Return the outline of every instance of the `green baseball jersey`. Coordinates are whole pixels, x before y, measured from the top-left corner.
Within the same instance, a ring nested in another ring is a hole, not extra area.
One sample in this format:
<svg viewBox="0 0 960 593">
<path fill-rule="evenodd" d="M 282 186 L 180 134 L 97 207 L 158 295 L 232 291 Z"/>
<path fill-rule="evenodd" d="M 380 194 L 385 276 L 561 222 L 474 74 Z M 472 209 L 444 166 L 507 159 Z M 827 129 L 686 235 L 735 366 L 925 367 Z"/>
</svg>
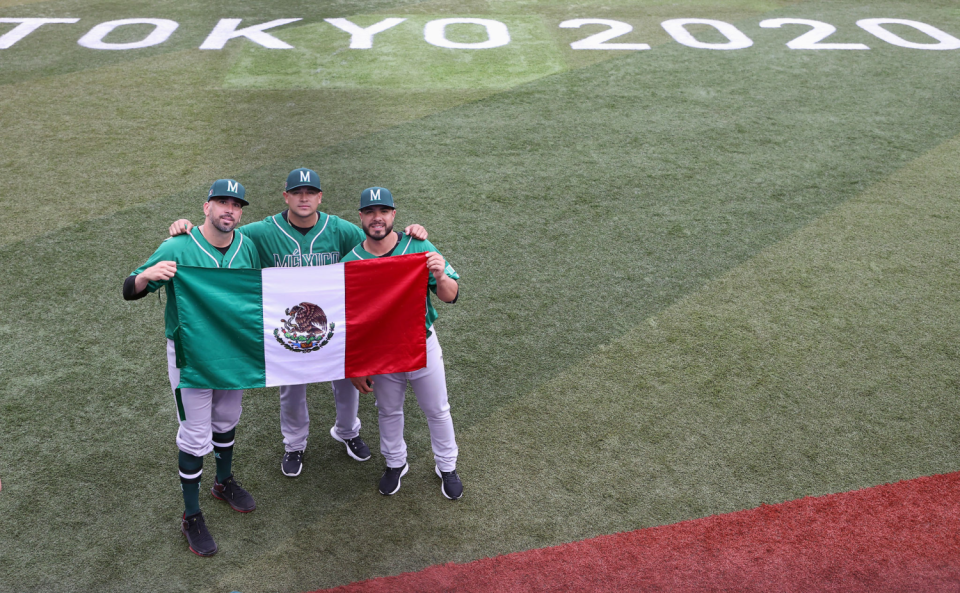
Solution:
<svg viewBox="0 0 960 593">
<path fill-rule="evenodd" d="M 260 258 L 252 241 L 235 232 L 233 243 L 224 255 L 204 238 L 198 227 L 194 227 L 189 234 L 180 235 L 166 239 L 146 262 L 134 271 L 131 275 L 138 275 L 148 268 L 162 261 L 174 261 L 179 265 L 203 267 L 244 268 L 260 269 Z M 179 321 L 173 282 L 167 281 L 148 281 L 147 292 L 153 292 L 165 286 L 167 298 L 165 309 L 165 336 L 176 342 Z"/>
<path fill-rule="evenodd" d="M 427 240 L 418 240 L 399 232 L 400 238 L 396 246 L 391 252 L 381 256 L 371 254 L 362 248 L 362 243 L 357 245 L 341 259 L 342 262 L 419 253 L 433 252 L 440 253 L 434 245 Z M 428 338 L 432 325 L 439 315 L 433 306 L 428 292 L 426 306 L 427 310 L 426 317 L 426 325 Z M 447 276 L 455 280 L 461 279 L 458 274 L 446 259 L 444 259 L 446 265 L 444 271 Z M 428 274 L 430 291 L 436 294 L 437 284 L 433 274 Z"/>
<path fill-rule="evenodd" d="M 292 227 L 280 213 L 241 227 L 239 231 L 253 241 L 259 253 L 261 267 L 301 267 L 326 265 L 338 263 L 343 254 L 362 241 L 365 235 L 359 227 L 338 217 L 318 212 L 318 220 L 315 226 L 305 235 Z"/>
</svg>

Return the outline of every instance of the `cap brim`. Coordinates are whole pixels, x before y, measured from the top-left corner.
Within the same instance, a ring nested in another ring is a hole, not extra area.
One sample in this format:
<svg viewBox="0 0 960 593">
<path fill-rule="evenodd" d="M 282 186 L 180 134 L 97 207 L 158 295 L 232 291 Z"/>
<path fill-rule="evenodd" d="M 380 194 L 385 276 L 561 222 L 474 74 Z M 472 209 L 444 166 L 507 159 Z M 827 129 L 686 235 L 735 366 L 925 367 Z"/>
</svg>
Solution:
<svg viewBox="0 0 960 593">
<path fill-rule="evenodd" d="M 304 183 L 292 186 L 284 190 L 284 191 L 288 192 L 294 189 L 305 187 L 309 187 L 315 189 L 319 192 L 323 192 L 321 188 L 315 185 L 307 183 Z"/>
<path fill-rule="evenodd" d="M 246 206 L 250 203 L 246 200 L 233 195 L 212 195 L 208 197 L 208 202 L 215 198 L 222 197 L 231 198 L 236 200 L 241 203 L 242 206 Z"/>
</svg>

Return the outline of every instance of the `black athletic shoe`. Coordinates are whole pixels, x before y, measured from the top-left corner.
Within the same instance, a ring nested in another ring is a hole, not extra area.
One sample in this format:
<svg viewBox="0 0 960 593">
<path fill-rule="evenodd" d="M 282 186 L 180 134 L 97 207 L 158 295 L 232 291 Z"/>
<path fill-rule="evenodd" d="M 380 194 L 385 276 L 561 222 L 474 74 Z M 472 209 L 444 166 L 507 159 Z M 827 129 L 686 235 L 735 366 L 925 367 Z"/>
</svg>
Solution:
<svg viewBox="0 0 960 593">
<path fill-rule="evenodd" d="M 215 483 L 211 490 L 211 494 L 216 498 L 226 501 L 230 505 L 233 510 L 245 513 L 255 510 L 256 504 L 252 496 L 237 482 L 232 474 L 222 484 L 215 480 Z"/>
<path fill-rule="evenodd" d="M 406 474 L 409 469 L 409 465 L 405 464 L 402 468 L 393 468 L 387 467 L 384 472 L 380 480 L 379 487 L 379 492 L 384 495 L 393 495 L 399 490 L 401 485 L 400 478 Z"/>
<path fill-rule="evenodd" d="M 349 456 L 358 461 L 362 462 L 370 459 L 371 453 L 369 448 L 362 439 L 358 436 L 354 438 L 345 440 L 339 437 L 336 432 L 336 425 L 330 429 L 330 434 L 335 440 L 345 444 Z"/>
<path fill-rule="evenodd" d="M 455 469 L 449 472 L 442 472 L 435 466 L 436 474 L 442 479 L 441 491 L 444 497 L 450 500 L 457 500 L 463 496 L 463 486 L 460 478 Z"/>
<path fill-rule="evenodd" d="M 201 512 L 188 516 L 182 515 L 181 530 L 187 540 L 190 551 L 202 557 L 212 556 L 218 551 L 218 547 L 208 530 Z"/>
<path fill-rule="evenodd" d="M 296 477 L 301 473 L 303 465 L 302 462 L 304 451 L 293 451 L 285 453 L 282 460 L 281 467 L 283 474 L 289 477 Z"/>
</svg>

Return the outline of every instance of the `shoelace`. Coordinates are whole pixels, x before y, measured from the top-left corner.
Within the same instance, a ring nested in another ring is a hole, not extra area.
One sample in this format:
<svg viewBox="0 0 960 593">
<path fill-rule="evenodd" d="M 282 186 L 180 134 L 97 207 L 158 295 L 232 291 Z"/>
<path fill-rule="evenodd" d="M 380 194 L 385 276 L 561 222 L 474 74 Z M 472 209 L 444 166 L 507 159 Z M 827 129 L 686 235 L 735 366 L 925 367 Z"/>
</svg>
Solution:
<svg viewBox="0 0 960 593">
<path fill-rule="evenodd" d="M 195 531 L 199 536 L 200 530 L 200 523 L 203 518 L 198 516 L 189 521 L 188 531 Z"/>
<path fill-rule="evenodd" d="M 225 484 L 223 484 L 225 492 L 229 491 L 229 495 L 233 496 L 236 494 L 236 490 L 242 487 L 241 483 L 239 483 L 236 479 L 231 477 L 231 478 L 227 480 Z"/>
</svg>

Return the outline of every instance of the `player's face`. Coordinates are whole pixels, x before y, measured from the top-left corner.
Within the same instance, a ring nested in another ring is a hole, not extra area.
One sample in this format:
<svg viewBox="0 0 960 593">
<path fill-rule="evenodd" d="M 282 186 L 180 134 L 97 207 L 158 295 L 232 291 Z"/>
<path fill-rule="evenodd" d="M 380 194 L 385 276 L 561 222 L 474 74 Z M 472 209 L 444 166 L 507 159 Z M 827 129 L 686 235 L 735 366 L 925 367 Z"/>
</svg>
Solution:
<svg viewBox="0 0 960 593">
<path fill-rule="evenodd" d="M 313 216 L 317 211 L 322 199 L 322 192 L 316 188 L 308 187 L 300 187 L 283 193 L 284 199 L 290 211 L 301 218 L 307 218 Z"/>
<path fill-rule="evenodd" d="M 226 233 L 230 232 L 239 224 L 242 213 L 242 206 L 240 202 L 234 198 L 230 197 L 214 197 L 204 204 L 204 212 L 207 218 L 215 228 L 221 232 Z"/>
<path fill-rule="evenodd" d="M 392 233 L 396 210 L 385 206 L 370 206 L 360 210 L 360 215 L 361 225 L 366 235 L 375 240 L 379 240 Z"/>
</svg>

